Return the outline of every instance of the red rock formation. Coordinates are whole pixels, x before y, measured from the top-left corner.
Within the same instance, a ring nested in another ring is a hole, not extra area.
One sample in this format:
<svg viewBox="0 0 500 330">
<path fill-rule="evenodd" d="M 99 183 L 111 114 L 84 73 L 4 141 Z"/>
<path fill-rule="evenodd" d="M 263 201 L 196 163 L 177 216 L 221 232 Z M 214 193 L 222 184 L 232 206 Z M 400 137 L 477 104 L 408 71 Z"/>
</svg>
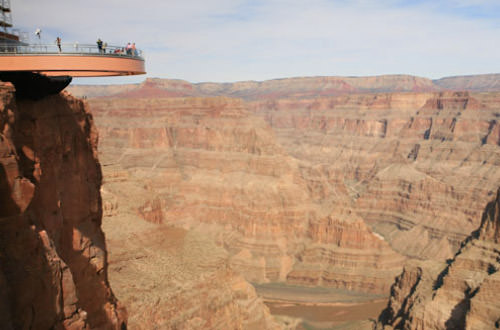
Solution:
<svg viewBox="0 0 500 330">
<path fill-rule="evenodd" d="M 500 188 L 496 198 L 497 199 L 489 203 L 482 217 L 481 224 L 478 235 L 478 239 L 486 241 L 491 241 L 495 243 L 500 243 Z"/>
<path fill-rule="evenodd" d="M 322 168 L 323 172 L 328 174 L 330 184 L 339 187 L 345 186 L 355 203 L 353 208 L 376 232 L 382 234 L 396 251 L 412 257 L 441 259 L 451 257 L 458 248 L 461 241 L 478 225 L 482 208 L 481 202 L 496 189 L 495 185 L 500 179 L 500 156 L 497 115 L 499 102 L 498 93 L 476 94 L 465 92 L 442 92 L 438 93 L 403 93 L 350 95 L 310 100 L 280 100 L 251 102 L 250 109 L 270 123 L 283 149 L 302 162 L 304 167 Z"/>
<path fill-rule="evenodd" d="M 448 264 L 440 267 L 436 264 L 405 269 L 397 279 L 391 290 L 391 297 L 388 307 L 380 316 L 379 328 L 412 329 L 491 329 L 498 328 L 500 323 L 500 304 L 496 295 L 500 288 L 500 246 L 498 229 L 500 225 L 500 189 L 498 189 L 496 199 L 488 204 L 483 214 L 480 228 L 465 240 L 460 250 Z"/>
<path fill-rule="evenodd" d="M 39 101 L 15 100 L 13 88 L 8 84 L 0 84 L 0 95 L 0 285 L 1 289 L 0 302 L 0 322 L 5 329 L 47 329 L 51 328 L 80 329 L 126 329 L 126 313 L 114 296 L 108 284 L 106 248 L 103 233 L 100 228 L 102 211 L 100 194 L 101 174 L 96 152 L 97 134 L 92 119 L 83 102 L 65 94 L 46 97 Z"/>
<path fill-rule="evenodd" d="M 247 280 L 260 282 L 287 281 L 298 284 L 317 285 L 382 292 L 387 290 L 393 276 L 397 273 L 404 258 L 393 252 L 387 243 L 370 231 L 353 213 L 345 186 L 337 184 L 331 173 L 319 167 L 301 166 L 278 145 L 270 128 L 264 121 L 248 112 L 241 100 L 225 98 L 161 98 L 157 99 L 95 99 L 90 101 L 101 133 L 101 148 L 106 169 L 111 174 L 126 170 L 129 185 L 133 186 L 135 201 L 146 219 L 161 218 L 164 223 L 187 227 L 201 227 L 229 252 L 231 266 L 242 273 Z M 115 195 L 122 195 L 119 185 L 113 177 L 107 189 L 114 187 Z M 345 280 L 333 280 L 337 276 Z"/>
<path fill-rule="evenodd" d="M 394 252 L 380 236 L 372 233 L 362 220 L 348 211 L 349 214 L 332 215 L 318 221 L 312 221 L 308 232 L 313 242 L 306 245 L 303 251 L 299 254 L 300 262 L 296 263 L 287 276 L 287 282 L 298 285 L 314 285 L 339 288 L 357 291 L 377 293 L 388 291 L 387 278 L 394 278 L 393 270 L 405 262 L 405 258 Z"/>
<path fill-rule="evenodd" d="M 388 246 L 409 257 L 444 259 L 453 256 L 463 239 L 479 224 L 483 200 L 495 191 L 500 178 L 500 132 L 498 115 L 499 93 L 431 92 L 434 88 L 429 81 L 406 76 L 367 79 L 347 79 L 337 77 L 288 79 L 265 82 L 244 82 L 233 84 L 186 84 L 178 81 L 150 80 L 137 89 L 137 94 L 123 93 L 120 98 L 92 100 L 102 138 L 103 157 L 110 170 L 110 187 L 130 182 L 129 193 L 137 199 L 134 211 L 146 209 L 145 217 L 158 218 L 162 213 L 162 221 L 180 226 L 202 228 L 229 252 L 231 266 L 253 281 L 286 281 L 304 285 L 324 285 L 383 293 L 403 259 Z M 248 100 L 267 99 L 250 103 L 224 98 L 123 98 L 162 89 L 189 95 L 238 95 Z M 403 91 L 422 90 L 426 93 L 351 94 L 360 91 L 372 92 L 399 89 Z"/>
<path fill-rule="evenodd" d="M 138 209 L 138 212 L 141 217 L 147 221 L 154 223 L 159 224 L 163 223 L 163 212 L 162 202 L 157 198 L 156 198 L 151 201 L 147 200 L 145 204 Z"/>
</svg>

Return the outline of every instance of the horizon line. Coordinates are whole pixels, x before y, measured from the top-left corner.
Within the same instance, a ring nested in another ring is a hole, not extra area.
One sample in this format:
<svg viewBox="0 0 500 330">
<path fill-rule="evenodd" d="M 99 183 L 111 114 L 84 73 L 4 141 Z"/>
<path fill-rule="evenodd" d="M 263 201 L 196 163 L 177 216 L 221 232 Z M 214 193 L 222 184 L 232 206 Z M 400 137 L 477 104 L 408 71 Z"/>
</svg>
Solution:
<svg viewBox="0 0 500 330">
<path fill-rule="evenodd" d="M 486 73 L 474 74 L 458 75 L 446 76 L 434 79 L 422 76 L 402 73 L 394 74 L 385 74 L 352 76 L 348 75 L 329 75 L 321 76 L 323 75 L 311 76 L 295 76 L 283 77 L 261 80 L 246 80 L 224 81 L 220 82 L 214 81 L 207 81 L 193 82 L 180 78 L 147 77 L 140 82 L 135 82 L 127 83 L 129 82 L 115 83 L 95 83 L 89 84 L 81 83 L 78 81 L 74 81 L 72 85 L 94 86 L 97 85 L 129 85 L 140 84 L 145 81 L 150 80 L 161 80 L 182 81 L 194 84 L 205 84 L 209 83 L 220 84 L 248 83 L 248 82 L 261 83 L 271 81 L 294 79 L 321 78 L 362 78 L 406 76 L 415 78 L 426 79 L 432 81 L 436 81 L 450 78 L 471 77 L 500 75 L 500 71 L 496 73 Z M 82 80 L 86 78 L 78 78 Z"/>
</svg>

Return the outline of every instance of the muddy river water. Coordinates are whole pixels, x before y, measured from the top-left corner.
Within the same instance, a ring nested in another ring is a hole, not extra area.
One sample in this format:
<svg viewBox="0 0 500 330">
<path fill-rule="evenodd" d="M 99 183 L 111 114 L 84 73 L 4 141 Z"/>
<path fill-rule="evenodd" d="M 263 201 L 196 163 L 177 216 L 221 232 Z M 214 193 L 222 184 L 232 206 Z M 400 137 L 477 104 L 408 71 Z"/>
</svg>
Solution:
<svg viewBox="0 0 500 330">
<path fill-rule="evenodd" d="M 380 313 L 387 305 L 387 297 L 358 293 L 350 291 L 327 288 L 315 288 L 299 287 L 280 284 L 254 284 L 259 295 L 263 298 L 271 313 L 276 316 L 284 316 L 301 319 L 301 324 L 303 329 L 356 329 L 361 328 L 361 325 L 369 326 L 369 319 L 376 319 Z"/>
</svg>

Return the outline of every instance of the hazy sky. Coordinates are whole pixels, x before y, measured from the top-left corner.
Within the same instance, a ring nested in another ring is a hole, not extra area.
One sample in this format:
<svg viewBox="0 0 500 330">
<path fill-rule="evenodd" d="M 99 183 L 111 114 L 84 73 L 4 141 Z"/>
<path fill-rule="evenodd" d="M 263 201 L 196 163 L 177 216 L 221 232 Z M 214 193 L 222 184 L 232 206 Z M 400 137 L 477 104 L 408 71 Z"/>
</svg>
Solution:
<svg viewBox="0 0 500 330">
<path fill-rule="evenodd" d="M 263 80 L 281 77 L 343 75 L 356 76 L 405 73 L 432 78 L 454 75 L 500 72 L 500 0 L 353 0 L 258 0 L 254 1 L 234 0 L 11 0 L 12 14 L 15 27 L 29 32 L 32 38 L 36 28 L 40 27 L 46 42 L 53 42 L 58 34 L 64 42 L 94 43 L 98 37 L 112 45 L 125 45 L 129 40 L 144 50 L 148 77 L 177 78 L 193 82 L 218 81 Z M 143 81 L 144 76 L 127 78 L 85 79 L 83 83 Z"/>
</svg>

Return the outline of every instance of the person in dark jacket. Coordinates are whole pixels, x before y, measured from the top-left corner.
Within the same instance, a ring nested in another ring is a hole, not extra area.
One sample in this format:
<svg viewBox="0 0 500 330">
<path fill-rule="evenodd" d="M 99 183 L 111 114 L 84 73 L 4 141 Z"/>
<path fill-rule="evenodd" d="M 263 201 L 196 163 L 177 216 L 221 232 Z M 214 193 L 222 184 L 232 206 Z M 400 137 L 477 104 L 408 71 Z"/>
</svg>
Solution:
<svg viewBox="0 0 500 330">
<path fill-rule="evenodd" d="M 98 47 L 99 53 L 102 53 L 103 49 L 103 42 L 99 37 L 97 41 L 97 43 L 96 41 Z"/>
</svg>

